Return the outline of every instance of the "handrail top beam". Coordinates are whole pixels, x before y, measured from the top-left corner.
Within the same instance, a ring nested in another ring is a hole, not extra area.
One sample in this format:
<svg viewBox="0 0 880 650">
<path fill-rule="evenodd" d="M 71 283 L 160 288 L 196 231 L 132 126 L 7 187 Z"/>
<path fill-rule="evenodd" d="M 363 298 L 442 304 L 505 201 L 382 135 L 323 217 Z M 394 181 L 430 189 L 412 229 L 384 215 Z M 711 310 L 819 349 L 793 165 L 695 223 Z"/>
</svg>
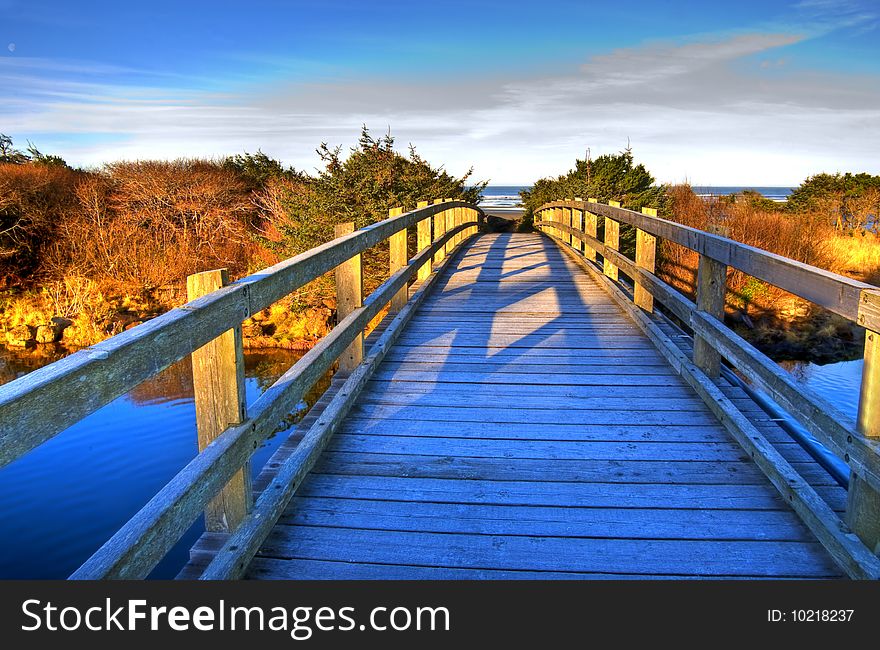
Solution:
<svg viewBox="0 0 880 650">
<path fill-rule="evenodd" d="M 864 316 L 860 319 L 860 309 L 864 292 L 877 292 L 878 287 L 725 237 L 658 217 L 648 215 L 624 208 L 591 201 L 556 200 L 544 204 L 535 211 L 563 207 L 577 208 L 605 217 L 624 222 L 661 238 L 683 246 L 803 298 L 870 329 L 880 329 L 880 310 L 862 309 Z"/>
</svg>

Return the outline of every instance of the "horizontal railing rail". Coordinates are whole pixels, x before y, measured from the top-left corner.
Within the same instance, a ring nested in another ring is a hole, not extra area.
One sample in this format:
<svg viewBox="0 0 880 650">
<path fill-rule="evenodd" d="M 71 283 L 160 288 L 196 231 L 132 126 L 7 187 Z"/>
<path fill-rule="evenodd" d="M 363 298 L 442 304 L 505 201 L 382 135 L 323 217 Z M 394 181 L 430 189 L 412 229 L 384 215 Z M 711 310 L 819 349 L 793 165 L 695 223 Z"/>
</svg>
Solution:
<svg viewBox="0 0 880 650">
<path fill-rule="evenodd" d="M 717 379 L 722 358 L 771 396 L 821 442 L 850 466 L 853 478 L 849 490 L 846 521 L 865 543 L 855 547 L 839 532 L 847 528 L 831 510 L 823 510 L 817 536 L 830 544 L 855 576 L 864 577 L 880 569 L 870 551 L 880 551 L 878 543 L 880 508 L 880 419 L 877 411 L 880 400 L 880 372 L 876 340 L 880 326 L 880 290 L 876 287 L 710 233 L 658 218 L 654 210 L 644 209 L 641 213 L 592 200 L 569 199 L 546 203 L 535 211 L 535 226 L 574 253 L 581 263 L 601 274 L 601 280 L 619 286 L 618 271 L 632 279 L 631 301 L 644 313 L 653 311 L 654 299 L 694 332 L 693 366 L 708 379 Z M 858 420 L 854 424 L 832 404 L 802 384 L 724 324 L 724 299 L 729 266 L 827 309 L 867 328 L 865 361 Z M 699 253 L 695 302 L 655 275 L 656 238 L 668 240 Z M 636 229 L 636 248 L 634 260 L 619 251 L 619 223 L 625 223 Z M 794 469 L 778 464 L 771 468 L 761 467 L 777 478 Z M 812 496 L 805 488 L 797 496 L 805 507 L 814 507 Z M 741 429 L 724 406 L 724 423 Z M 859 558 L 854 569 L 851 564 L 853 555 Z M 603 224 L 604 239 L 597 237 Z M 602 257 L 602 266 L 598 266 L 597 254 Z"/>
<path fill-rule="evenodd" d="M 0 467 L 4 466 L 171 365 L 222 334 L 234 323 L 239 323 L 358 254 L 382 242 L 401 230 L 435 215 L 458 209 L 479 210 L 464 201 L 447 201 L 410 211 L 371 225 L 312 249 L 240 280 L 88 348 L 82 350 L 0 387 Z"/>
<path fill-rule="evenodd" d="M 269 435 L 287 426 L 284 421 L 313 385 L 345 353 L 362 342 L 363 330 L 390 304 L 392 313 L 406 305 L 407 287 L 413 279 L 428 280 L 433 260 L 438 261 L 480 228 L 485 215 L 473 204 L 445 199 L 407 211 L 392 209 L 390 218 L 345 235 L 208 294 L 137 327 L 0 387 L 0 468 L 48 440 L 72 424 L 186 356 L 240 328 L 242 321 L 325 273 L 337 268 L 337 286 L 340 291 L 340 269 L 357 270 L 352 281 L 361 284 L 359 255 L 385 240 L 390 239 L 390 277 L 364 300 L 358 291 L 344 298 L 353 306 L 345 315 L 340 305 L 338 324 L 245 410 L 237 423 L 223 427 L 193 459 L 70 577 L 82 579 L 146 577 L 220 491 L 231 489 L 230 479 L 247 467 L 252 454 Z M 407 232 L 414 225 L 417 230 L 417 255 L 407 259 Z M 249 510 L 250 486 L 231 497 L 241 500 L 245 513 Z M 233 531 L 240 523 L 221 517 L 225 531 Z M 232 350 L 233 372 L 242 370 Z M 196 405 L 200 407 L 200 387 L 196 382 Z M 211 395 L 204 394 L 201 402 L 210 401 Z"/>
</svg>

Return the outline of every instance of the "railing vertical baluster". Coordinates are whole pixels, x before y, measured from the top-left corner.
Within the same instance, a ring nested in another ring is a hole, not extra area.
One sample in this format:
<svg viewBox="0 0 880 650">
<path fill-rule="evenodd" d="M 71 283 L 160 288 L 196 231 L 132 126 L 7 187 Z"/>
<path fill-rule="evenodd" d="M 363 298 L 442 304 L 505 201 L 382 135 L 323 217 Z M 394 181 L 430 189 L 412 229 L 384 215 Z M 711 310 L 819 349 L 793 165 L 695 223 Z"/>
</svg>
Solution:
<svg viewBox="0 0 880 650">
<path fill-rule="evenodd" d="M 420 252 L 430 246 L 432 234 L 432 217 L 428 217 L 418 222 L 417 227 L 417 250 Z M 430 275 L 431 269 L 431 264 L 427 262 L 418 269 L 417 276 L 417 281 L 423 281 Z M 419 209 L 427 207 L 429 203 L 428 201 L 418 201 L 417 208 Z"/>
<path fill-rule="evenodd" d="M 727 265 L 700 253 L 698 267 L 696 301 L 697 309 L 707 313 L 723 321 L 726 289 Z M 709 342 L 699 335 L 695 335 L 694 340 L 693 359 L 695 364 L 705 372 L 709 377 L 715 379 L 720 375 L 720 355 Z"/>
<path fill-rule="evenodd" d="M 243 351 L 241 328 L 239 324 L 195 351 L 191 354 L 199 452 L 231 425 L 239 424 L 247 418 L 246 410 Z M 248 461 L 209 503 L 205 511 L 205 530 L 213 532 L 230 532 L 236 529 L 251 508 L 252 498 L 250 464 Z M 190 301 L 219 289 L 228 284 L 228 273 L 225 268 L 191 275 L 187 279 L 187 296 Z"/>
<path fill-rule="evenodd" d="M 585 211 L 583 216 L 584 218 L 584 224 L 583 229 L 584 233 L 594 238 L 597 238 L 598 226 L 598 220 L 596 214 L 586 211 Z M 596 261 L 596 252 L 592 247 L 585 243 L 585 258 L 590 261 Z M 589 198 L 588 201 L 592 203 L 596 203 L 599 201 L 595 198 Z"/>
<path fill-rule="evenodd" d="M 636 244 L 635 261 L 637 266 L 653 274 L 655 270 L 656 244 L 656 236 L 637 228 L 636 233 Z M 653 296 L 638 279 L 634 277 L 634 303 L 641 308 L 649 313 L 653 312 Z M 652 208 L 642 208 L 642 213 L 653 217 L 657 217 L 657 210 Z"/>
<path fill-rule="evenodd" d="M 407 247 L 407 229 L 403 229 L 389 237 L 389 275 L 393 274 L 401 268 L 407 265 L 408 260 Z M 408 300 L 408 287 L 404 287 L 392 298 L 390 308 L 391 312 L 399 312 L 405 305 Z M 403 207 L 389 209 L 389 217 L 393 217 L 401 215 L 404 211 Z"/>
<path fill-rule="evenodd" d="M 357 254 L 338 266 L 335 271 L 337 303 L 337 323 L 363 305 L 363 282 L 361 254 Z M 363 358 L 363 331 L 353 341 L 339 358 L 339 370 L 345 373 L 351 372 L 359 365 Z M 354 232 L 354 223 L 350 222 L 335 225 L 335 236 L 339 237 Z"/>
<path fill-rule="evenodd" d="M 864 358 L 857 422 L 858 430 L 867 437 L 876 439 L 880 438 L 880 333 L 866 328 Z M 870 487 L 854 470 L 850 476 L 846 512 L 846 521 L 850 527 L 875 554 L 880 554 L 880 493 Z M 864 322 L 864 308 L 869 308 L 876 312 L 880 307 L 880 290 L 864 290 L 861 297 L 858 322 Z"/>
<path fill-rule="evenodd" d="M 619 250 L 619 222 L 606 216 L 604 219 L 604 245 L 614 250 Z M 615 281 L 618 280 L 618 267 L 605 258 L 603 266 L 604 274 Z M 609 205 L 615 207 L 620 207 L 620 203 L 616 201 L 609 201 Z"/>
</svg>

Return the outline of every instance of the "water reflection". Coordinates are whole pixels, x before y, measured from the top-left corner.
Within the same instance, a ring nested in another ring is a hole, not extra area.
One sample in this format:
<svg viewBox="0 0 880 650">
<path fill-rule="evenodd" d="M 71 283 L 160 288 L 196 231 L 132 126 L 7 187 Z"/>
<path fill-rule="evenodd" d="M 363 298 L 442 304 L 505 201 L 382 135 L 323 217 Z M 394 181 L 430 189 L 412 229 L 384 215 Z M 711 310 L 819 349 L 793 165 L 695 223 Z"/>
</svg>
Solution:
<svg viewBox="0 0 880 650">
<path fill-rule="evenodd" d="M 191 367 L 187 358 L 96 412 L 17 461 L 0 470 L 0 578 L 63 578 L 70 574 L 140 508 L 197 453 Z M 277 378 L 302 356 L 302 352 L 283 350 L 245 351 L 246 398 L 251 405 Z M 64 356 L 64 350 L 42 345 L 31 351 L 0 352 L 0 383 L 4 383 Z M 188 550 L 203 529 L 199 519 L 155 571 L 152 577 L 172 578 L 188 557 Z M 256 474 L 286 436 L 285 432 L 270 437 L 254 454 L 252 466 Z M 329 383 L 329 375 L 305 398 L 308 405 L 313 404 Z M 304 403 L 297 406 L 297 419 L 308 406 Z"/>
<path fill-rule="evenodd" d="M 863 365 L 863 359 L 852 360 L 822 365 L 818 365 L 810 362 L 790 361 L 782 361 L 779 365 L 789 371 L 797 380 L 810 388 L 828 401 L 835 405 L 840 412 L 855 422 L 857 416 L 859 395 Z"/>
</svg>

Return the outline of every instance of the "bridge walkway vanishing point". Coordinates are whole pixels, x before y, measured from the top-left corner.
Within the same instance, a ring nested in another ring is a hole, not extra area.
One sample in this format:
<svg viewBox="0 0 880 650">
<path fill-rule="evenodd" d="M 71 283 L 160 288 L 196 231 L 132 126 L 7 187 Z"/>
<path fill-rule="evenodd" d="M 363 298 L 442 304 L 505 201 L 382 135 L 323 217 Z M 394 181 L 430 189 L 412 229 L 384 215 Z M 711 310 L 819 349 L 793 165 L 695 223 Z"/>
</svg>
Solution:
<svg viewBox="0 0 880 650">
<path fill-rule="evenodd" d="M 830 577 L 841 574 L 827 553 L 733 438 L 610 296 L 548 238 L 535 234 L 489 234 L 473 240 L 454 260 L 375 372 L 342 425 L 260 549 L 246 575 L 251 578 L 417 578 Z M 842 510 L 846 492 L 738 388 L 725 389 L 790 461 Z M 195 577 L 225 536 L 214 533 L 202 538 L 183 577 Z"/>
<path fill-rule="evenodd" d="M 479 207 L 459 200 L 439 199 L 391 210 L 387 219 L 356 230 L 353 224 L 338 224 L 335 239 L 230 284 L 222 269 L 188 277 L 189 303 L 0 387 L 0 469 L 186 356 L 192 359 L 199 452 L 72 575 L 73 579 L 145 578 L 204 514 L 205 528 L 179 578 L 256 578 L 880 578 L 880 289 L 707 232 L 595 199 L 549 201 L 534 212 L 535 233 L 485 233 L 486 216 Z M 725 293 L 732 268 L 865 327 L 865 357 L 858 416 L 854 422 L 724 325 Z M 252 403 L 245 403 L 241 323 L 331 271 L 337 283 L 337 325 Z M 658 241 L 691 251 L 694 301 L 654 273 Z M 388 253 L 389 278 L 364 298 L 361 255 L 379 246 Z M 331 386 L 297 425 L 289 419 L 312 386 L 338 364 Z M 253 480 L 250 457 L 271 435 L 287 436 Z M 631 256 L 620 247 L 622 233 L 635 239 Z"/>
</svg>

